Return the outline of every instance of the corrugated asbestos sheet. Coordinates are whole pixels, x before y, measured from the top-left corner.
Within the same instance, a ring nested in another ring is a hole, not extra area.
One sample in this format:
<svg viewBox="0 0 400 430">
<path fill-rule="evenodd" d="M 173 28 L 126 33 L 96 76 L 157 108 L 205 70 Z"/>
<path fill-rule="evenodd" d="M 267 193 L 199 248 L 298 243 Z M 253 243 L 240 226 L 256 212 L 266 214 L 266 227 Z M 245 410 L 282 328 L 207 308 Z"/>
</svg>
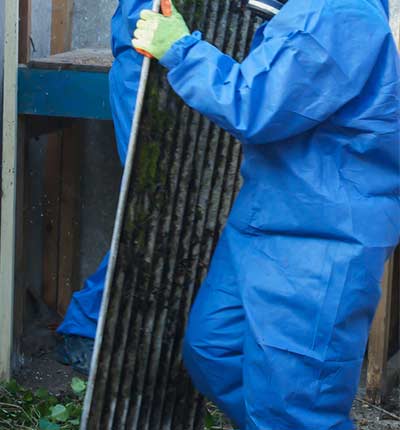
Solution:
<svg viewBox="0 0 400 430">
<path fill-rule="evenodd" d="M 239 169 L 241 156 L 240 145 L 227 134 L 187 107 L 174 95 L 167 82 L 164 70 L 154 62 L 151 71 L 132 180 L 116 268 L 98 365 L 95 375 L 93 396 L 90 408 L 87 430 L 199 430 L 203 428 L 203 400 L 192 386 L 183 368 L 180 353 L 187 318 L 194 296 L 204 277 L 214 248 L 240 185 Z M 203 30 L 206 39 L 240 60 L 248 49 L 257 22 L 255 18 L 236 9 L 230 0 L 181 0 L 180 7 L 192 28 Z"/>
</svg>

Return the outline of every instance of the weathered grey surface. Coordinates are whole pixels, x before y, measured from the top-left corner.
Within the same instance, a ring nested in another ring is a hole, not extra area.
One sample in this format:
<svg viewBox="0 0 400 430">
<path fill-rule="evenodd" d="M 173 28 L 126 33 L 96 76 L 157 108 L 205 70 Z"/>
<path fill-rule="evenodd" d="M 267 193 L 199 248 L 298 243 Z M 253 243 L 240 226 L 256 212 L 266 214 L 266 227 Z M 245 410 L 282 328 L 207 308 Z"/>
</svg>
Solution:
<svg viewBox="0 0 400 430">
<path fill-rule="evenodd" d="M 75 0 L 74 6 L 73 23 L 73 36 L 72 45 L 74 49 L 85 48 L 109 48 L 110 44 L 110 24 L 111 18 L 118 4 L 118 0 Z"/>
<path fill-rule="evenodd" d="M 32 27 L 32 31 L 31 35 L 33 44 L 32 54 L 32 58 L 36 58 L 48 56 L 50 53 L 50 42 L 51 20 L 51 8 L 52 0 L 32 0 L 32 18 L 31 23 Z"/>
<path fill-rule="evenodd" d="M 83 148 L 82 155 L 84 170 L 82 174 L 81 191 L 81 244 L 80 251 L 81 257 L 80 273 L 81 285 L 84 279 L 92 273 L 108 250 L 110 245 L 114 220 L 115 216 L 122 170 L 117 153 L 112 122 L 103 122 L 87 121 L 85 131 L 85 144 Z"/>
<path fill-rule="evenodd" d="M 43 58 L 37 58 L 30 61 L 30 67 L 45 69 L 67 70 L 94 71 L 103 72 L 107 73 L 111 67 L 114 59 L 110 49 L 94 49 L 82 48 L 84 49 L 79 49 L 53 55 Z"/>
</svg>

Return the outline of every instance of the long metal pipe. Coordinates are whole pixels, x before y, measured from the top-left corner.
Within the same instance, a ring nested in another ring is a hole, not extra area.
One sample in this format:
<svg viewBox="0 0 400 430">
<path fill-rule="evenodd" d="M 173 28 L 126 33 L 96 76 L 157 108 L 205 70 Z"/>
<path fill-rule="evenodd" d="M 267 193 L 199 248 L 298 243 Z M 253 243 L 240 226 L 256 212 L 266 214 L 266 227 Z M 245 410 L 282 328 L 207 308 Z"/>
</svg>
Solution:
<svg viewBox="0 0 400 430">
<path fill-rule="evenodd" d="M 97 329 L 93 356 L 91 366 L 92 371 L 89 378 L 81 422 L 81 430 L 86 430 L 87 426 L 89 410 L 92 400 L 100 349 L 102 343 L 106 316 L 106 310 L 109 304 L 111 287 L 115 274 L 115 270 L 124 217 L 132 174 L 136 146 L 138 138 L 140 124 L 145 96 L 151 61 L 148 57 L 144 57 L 141 72 L 135 108 L 133 116 L 130 136 L 127 156 L 123 174 L 116 216 L 106 277 L 105 286 Z M 154 0 L 152 10 L 159 13 L 161 0 Z M 5 0 L 11 2 L 16 0 Z"/>
</svg>

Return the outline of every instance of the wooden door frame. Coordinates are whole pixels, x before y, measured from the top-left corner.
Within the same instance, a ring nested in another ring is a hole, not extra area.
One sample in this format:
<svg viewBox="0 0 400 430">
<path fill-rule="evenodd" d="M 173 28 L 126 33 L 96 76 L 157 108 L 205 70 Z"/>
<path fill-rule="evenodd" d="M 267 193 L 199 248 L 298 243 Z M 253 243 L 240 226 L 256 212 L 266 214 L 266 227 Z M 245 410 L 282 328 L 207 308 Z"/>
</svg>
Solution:
<svg viewBox="0 0 400 430">
<path fill-rule="evenodd" d="M 17 93 L 19 23 L 19 0 L 5 0 L 4 39 L 3 118 L 1 182 L 2 186 L 0 228 L 0 346 L 0 380 L 9 379 L 11 375 L 11 369 L 13 345 L 14 323 L 15 260 L 16 213 L 17 179 Z"/>
</svg>

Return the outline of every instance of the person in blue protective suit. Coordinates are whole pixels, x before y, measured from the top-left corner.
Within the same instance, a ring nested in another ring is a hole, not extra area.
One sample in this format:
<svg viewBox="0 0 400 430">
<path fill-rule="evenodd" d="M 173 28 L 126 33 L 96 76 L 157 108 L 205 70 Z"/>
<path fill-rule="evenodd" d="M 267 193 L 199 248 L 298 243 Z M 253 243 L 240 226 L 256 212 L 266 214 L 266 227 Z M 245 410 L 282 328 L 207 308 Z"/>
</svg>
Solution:
<svg viewBox="0 0 400 430">
<path fill-rule="evenodd" d="M 121 0 L 112 20 L 112 48 L 115 59 L 110 74 L 110 99 L 117 140 L 117 147 L 121 162 L 124 166 L 127 153 L 131 123 L 135 105 L 142 63 L 142 56 L 132 50 L 131 37 L 142 9 L 151 7 L 151 1 L 135 0 Z M 74 294 L 63 321 L 57 332 L 63 336 L 63 340 L 58 349 L 57 359 L 65 364 L 70 364 L 77 370 L 85 374 L 89 372 L 91 358 L 103 294 L 109 254 L 107 254 L 94 274 L 85 281 L 84 288 Z"/>
<path fill-rule="evenodd" d="M 201 34 L 182 31 L 184 21 L 176 9 L 170 18 L 148 11 L 142 13 L 133 42 L 134 47 L 153 55 L 167 68 L 170 85 L 186 103 L 242 141 L 244 154 L 242 169 L 244 182 L 214 255 L 209 272 L 192 309 L 183 351 L 185 363 L 197 388 L 222 408 L 241 430 L 347 430 L 353 427 L 349 414 L 356 391 L 370 326 L 380 295 L 380 282 L 385 262 L 400 239 L 400 71 L 398 55 L 388 23 L 388 6 L 386 0 L 289 0 L 272 20 L 258 28 L 248 57 L 239 63 L 202 39 Z"/>
</svg>

